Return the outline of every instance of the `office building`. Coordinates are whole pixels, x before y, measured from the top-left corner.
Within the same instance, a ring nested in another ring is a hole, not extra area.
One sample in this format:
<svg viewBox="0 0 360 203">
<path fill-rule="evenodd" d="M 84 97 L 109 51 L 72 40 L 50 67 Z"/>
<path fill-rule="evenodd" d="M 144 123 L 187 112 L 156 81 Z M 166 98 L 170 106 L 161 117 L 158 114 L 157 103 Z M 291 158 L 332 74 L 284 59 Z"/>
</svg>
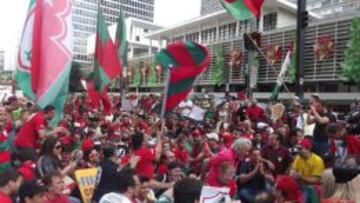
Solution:
<svg viewBox="0 0 360 203">
<path fill-rule="evenodd" d="M 88 37 L 96 32 L 96 23 L 98 7 L 98 3 L 102 4 L 101 5 L 105 20 L 108 25 L 115 24 L 122 8 L 125 17 L 130 17 L 141 20 L 149 22 L 153 22 L 154 16 L 154 0 L 100 0 L 100 2 L 97 0 L 73 0 L 73 14 L 74 36 L 74 57 L 75 61 L 79 62 L 83 66 L 91 66 L 92 61 L 92 57 L 87 55 L 87 43 Z"/>
<path fill-rule="evenodd" d="M 4 71 L 5 67 L 5 51 L 2 51 L 1 49 L 0 54 L 0 72 Z"/>
</svg>

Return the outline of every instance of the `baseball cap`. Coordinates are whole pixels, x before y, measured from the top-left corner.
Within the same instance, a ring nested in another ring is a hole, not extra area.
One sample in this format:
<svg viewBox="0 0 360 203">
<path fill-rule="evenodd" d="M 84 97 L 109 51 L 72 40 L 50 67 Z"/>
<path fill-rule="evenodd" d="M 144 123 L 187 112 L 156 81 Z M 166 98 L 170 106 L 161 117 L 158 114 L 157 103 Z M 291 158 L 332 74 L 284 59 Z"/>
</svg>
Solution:
<svg viewBox="0 0 360 203">
<path fill-rule="evenodd" d="M 23 182 L 18 191 L 18 193 L 20 198 L 20 202 L 24 202 L 25 198 L 28 197 L 32 197 L 39 194 L 44 193 L 46 190 L 47 192 L 48 187 L 41 182 L 40 180 L 35 179 L 28 181 Z"/>
<path fill-rule="evenodd" d="M 310 140 L 306 138 L 302 139 L 298 142 L 298 145 L 299 147 L 311 150 L 312 146 L 312 144 Z"/>
<path fill-rule="evenodd" d="M 219 141 L 219 137 L 218 134 L 213 132 L 213 133 L 206 134 L 206 137 L 211 140 L 211 139 L 217 141 Z"/>
</svg>

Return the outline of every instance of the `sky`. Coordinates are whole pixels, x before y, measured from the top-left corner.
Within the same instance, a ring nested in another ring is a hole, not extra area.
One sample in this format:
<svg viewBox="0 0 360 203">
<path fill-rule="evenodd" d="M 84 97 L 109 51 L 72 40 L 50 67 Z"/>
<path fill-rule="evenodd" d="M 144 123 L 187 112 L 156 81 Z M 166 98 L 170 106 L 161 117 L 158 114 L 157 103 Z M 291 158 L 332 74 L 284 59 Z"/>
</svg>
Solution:
<svg viewBox="0 0 360 203">
<path fill-rule="evenodd" d="M 0 33 L 0 50 L 5 50 L 5 65 L 7 68 L 16 66 L 16 48 L 19 42 L 24 22 L 29 0 L 0 0 L 0 25 L 2 29 Z M 155 12 L 154 21 L 155 23 L 163 26 L 167 26 L 181 22 L 189 19 L 194 18 L 200 15 L 200 0 L 155 0 Z"/>
</svg>

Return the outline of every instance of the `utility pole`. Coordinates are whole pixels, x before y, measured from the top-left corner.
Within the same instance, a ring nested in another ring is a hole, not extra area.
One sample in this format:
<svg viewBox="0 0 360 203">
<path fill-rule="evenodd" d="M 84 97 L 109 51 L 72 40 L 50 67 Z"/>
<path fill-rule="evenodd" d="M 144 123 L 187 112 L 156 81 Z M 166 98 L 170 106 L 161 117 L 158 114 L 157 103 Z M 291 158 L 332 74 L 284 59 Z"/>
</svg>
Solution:
<svg viewBox="0 0 360 203">
<path fill-rule="evenodd" d="M 304 58 L 305 38 L 305 34 L 306 28 L 308 25 L 308 13 L 306 10 L 306 0 L 298 0 L 297 13 L 297 29 L 296 50 L 296 94 L 300 99 L 300 101 L 303 101 L 304 93 L 304 64 L 305 56 Z"/>
</svg>

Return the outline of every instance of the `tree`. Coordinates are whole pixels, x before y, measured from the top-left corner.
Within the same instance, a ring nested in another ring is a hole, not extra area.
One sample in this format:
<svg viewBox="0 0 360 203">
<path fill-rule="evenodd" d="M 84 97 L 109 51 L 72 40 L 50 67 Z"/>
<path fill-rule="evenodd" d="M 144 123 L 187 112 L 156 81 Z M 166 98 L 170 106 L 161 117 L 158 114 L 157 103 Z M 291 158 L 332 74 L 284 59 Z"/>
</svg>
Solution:
<svg viewBox="0 0 360 203">
<path fill-rule="evenodd" d="M 155 86 L 156 82 L 157 84 L 156 68 L 156 64 L 157 66 L 156 60 L 152 60 L 150 67 L 149 73 L 149 77 L 148 82 L 149 86 Z"/>
<path fill-rule="evenodd" d="M 69 86 L 69 91 L 71 92 L 75 92 L 84 91 L 83 87 L 81 83 L 82 75 L 81 68 L 81 64 L 77 62 L 73 61 L 71 67 L 70 77 Z"/>
<path fill-rule="evenodd" d="M 142 60 L 138 61 L 134 69 L 134 73 L 133 84 L 135 87 L 139 87 L 141 84 L 141 68 L 143 65 L 142 61 L 140 61 Z"/>
<path fill-rule="evenodd" d="M 343 74 L 343 75 L 347 80 L 360 84 L 360 18 L 357 18 L 353 19 L 352 24 L 350 30 L 350 39 L 347 44 L 347 49 L 345 53 L 345 59 L 343 64 L 342 62 Z"/>
<path fill-rule="evenodd" d="M 223 70 L 224 60 L 222 54 L 222 49 L 221 45 L 217 45 L 215 48 L 215 58 L 214 71 L 212 79 L 216 85 L 221 85 L 224 81 L 223 74 Z"/>
</svg>

